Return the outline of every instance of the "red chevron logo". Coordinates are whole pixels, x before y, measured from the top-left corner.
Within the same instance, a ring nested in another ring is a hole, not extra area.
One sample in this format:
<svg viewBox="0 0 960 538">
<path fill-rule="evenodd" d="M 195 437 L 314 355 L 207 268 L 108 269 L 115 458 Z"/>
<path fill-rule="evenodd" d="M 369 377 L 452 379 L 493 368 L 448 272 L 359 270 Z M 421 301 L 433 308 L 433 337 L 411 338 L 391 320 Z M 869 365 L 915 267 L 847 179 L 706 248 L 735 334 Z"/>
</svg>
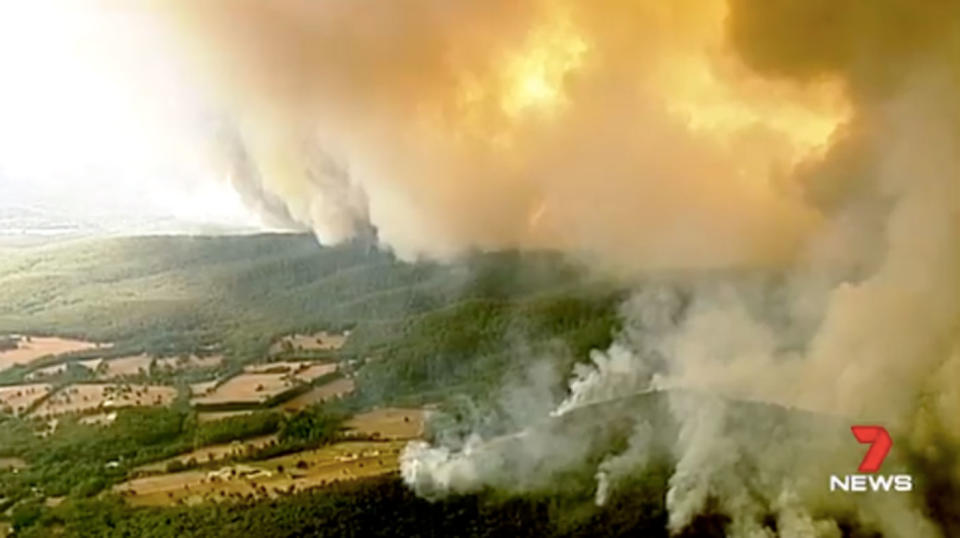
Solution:
<svg viewBox="0 0 960 538">
<path fill-rule="evenodd" d="M 892 439 L 886 429 L 882 426 L 870 425 L 856 425 L 851 427 L 852 433 L 860 443 L 871 444 L 858 468 L 859 471 L 865 473 L 874 473 L 878 471 L 891 448 L 893 443 Z"/>
</svg>

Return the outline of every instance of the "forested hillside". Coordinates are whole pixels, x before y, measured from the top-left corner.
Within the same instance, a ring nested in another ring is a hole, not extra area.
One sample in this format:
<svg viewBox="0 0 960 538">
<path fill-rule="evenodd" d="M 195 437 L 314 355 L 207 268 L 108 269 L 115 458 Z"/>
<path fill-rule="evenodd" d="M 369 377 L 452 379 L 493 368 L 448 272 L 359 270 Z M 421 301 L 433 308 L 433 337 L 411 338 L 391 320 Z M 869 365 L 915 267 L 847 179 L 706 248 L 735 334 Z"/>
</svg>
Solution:
<svg viewBox="0 0 960 538">
<path fill-rule="evenodd" d="M 280 234 L 226 237 L 146 237 L 91 240 L 6 251 L 0 261 L 0 335 L 16 346 L 20 335 L 71 337 L 106 344 L 9 367 L 0 373 L 0 389 L 21 390 L 40 369 L 66 365 L 66 370 L 45 379 L 64 395 L 70 383 L 92 383 L 96 372 L 78 366 L 83 361 L 141 354 L 155 361 L 162 357 L 217 356 L 214 369 L 164 370 L 153 365 L 122 380 L 176 389 L 177 397 L 168 407 L 119 409 L 105 426 L 86 421 L 82 412 L 50 423 L 25 413 L 0 416 L 0 455 L 17 465 L 0 473 L 0 523 L 9 522 L 20 535 L 115 536 L 304 536 L 510 536 L 665 535 L 663 496 L 667 470 L 651 472 L 599 509 L 593 504 L 595 479 L 592 468 L 580 478 L 566 476 L 569 487 L 550 495 L 509 497 L 493 490 L 429 503 L 404 488 L 394 470 L 380 476 L 266 497 L 238 495 L 228 502 L 200 502 L 193 507 L 170 496 L 162 507 L 136 508 L 117 489 L 152 464 L 179 481 L 179 472 L 213 473 L 224 466 L 267 462 L 287 454 L 304 454 L 346 439 L 345 420 L 387 406 L 431 411 L 431 421 L 417 434 L 426 437 L 480 431 L 495 436 L 511 428 L 504 390 L 542 367 L 552 371 L 547 382 L 557 402 L 564 397 L 573 363 L 587 360 L 590 349 L 606 349 L 619 329 L 618 309 L 625 298 L 624 289 L 554 253 L 479 252 L 448 263 L 406 262 L 361 241 L 321 248 L 312 236 Z M 351 382 L 349 395 L 294 411 L 264 405 L 246 414 L 204 422 L 191 397 L 194 382 L 220 383 L 256 365 L 282 364 L 284 360 L 337 364 L 337 371 L 301 388 L 310 390 L 332 376 Z M 273 438 L 268 443 L 222 459 L 190 460 L 191 451 L 221 443 L 253 442 L 259 435 Z M 298 335 L 335 335 L 343 345 L 294 350 L 286 339 Z M 691 536 L 721 535 L 723 518 L 698 518 Z M 682 275 L 676 280 L 693 286 L 712 275 Z"/>
<path fill-rule="evenodd" d="M 221 343 L 232 358 L 251 358 L 262 354 L 275 336 L 301 329 L 355 327 L 380 335 L 378 341 L 391 340 L 397 327 L 409 325 L 409 318 L 430 312 L 456 312 L 457 306 L 478 300 L 513 303 L 553 296 L 588 286 L 584 273 L 550 253 L 528 254 L 506 253 L 478 254 L 452 264 L 406 263 L 361 241 L 322 249 L 310 235 L 268 235 L 225 237 L 147 237 L 81 241 L 47 247 L 8 251 L 0 261 L 0 332 L 53 333 L 140 347 L 151 352 L 191 351 L 205 344 Z M 355 351 L 365 346 L 365 340 L 356 339 L 350 345 Z"/>
<path fill-rule="evenodd" d="M 215 371 L 163 371 L 153 367 L 126 380 L 177 386 L 180 396 L 170 408 L 121 410 L 112 424 L 98 427 L 67 416 L 45 438 L 35 435 L 47 426 L 26 416 L 4 416 L 1 422 L 9 435 L 0 440 L 0 456 L 17 458 L 25 468 L 0 474 L 0 504 L 17 529 L 44 533 L 65 524 L 68 534 L 95 535 L 152 530 L 160 537 L 189 528 L 195 534 L 215 533 L 237 514 L 214 507 L 171 512 L 127 511 L 111 496 L 93 501 L 141 465 L 215 443 L 277 433 L 278 443 L 243 457 L 254 460 L 319 446 L 339 437 L 338 423 L 352 412 L 393 404 L 434 404 L 455 412 L 458 402 L 469 401 L 495 414 L 498 391 L 504 380 L 524 375 L 534 361 L 548 357 L 557 372 L 569 372 L 573 362 L 585 359 L 589 349 L 608 345 L 616 328 L 615 309 L 621 298 L 618 290 L 553 253 L 477 253 L 449 263 L 406 262 L 361 241 L 334 247 L 320 247 L 312 236 L 277 234 L 227 237 L 146 237 L 91 240 L 4 251 L 0 264 L 0 336 L 21 334 L 72 337 L 111 345 L 45 357 L 0 372 L 0 385 L 24 384 L 41 368 L 66 362 L 68 369 L 52 378 L 57 388 L 73 382 L 89 382 L 93 373 L 76 365 L 80 360 L 143 353 L 153 357 L 214 354 L 224 358 Z M 347 399 L 287 417 L 275 410 L 209 423 L 197 423 L 197 412 L 187 404 L 188 383 L 214 375 L 222 380 L 249 364 L 278 359 L 270 349 L 286 334 L 350 330 L 343 348 L 299 352 L 293 356 L 340 364 L 357 388 Z M 418 513 L 447 520 L 436 529 L 496 523 L 503 531 L 539 534 L 547 524 L 529 516 L 548 507 L 545 501 L 482 505 L 479 497 L 433 507 L 418 500 L 391 480 L 319 496 L 300 496 L 269 503 L 252 503 L 265 524 L 297 533 L 328 526 L 373 530 L 359 523 L 369 511 L 389 508 L 397 517 Z M 43 497 L 68 497 L 61 511 L 39 505 Z M 236 536 L 259 532 L 247 522 L 235 522 Z M 303 509 L 317 502 L 319 512 Z"/>
</svg>

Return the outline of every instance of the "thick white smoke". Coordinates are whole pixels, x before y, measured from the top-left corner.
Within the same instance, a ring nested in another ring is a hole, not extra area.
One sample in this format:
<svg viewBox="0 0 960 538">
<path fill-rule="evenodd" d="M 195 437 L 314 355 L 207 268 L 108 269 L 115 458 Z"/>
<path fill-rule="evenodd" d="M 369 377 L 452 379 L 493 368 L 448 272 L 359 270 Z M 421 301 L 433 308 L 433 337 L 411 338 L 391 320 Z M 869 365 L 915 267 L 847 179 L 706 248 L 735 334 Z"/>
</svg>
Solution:
<svg viewBox="0 0 960 538">
<path fill-rule="evenodd" d="M 668 441 L 675 465 L 666 496 L 670 529 L 678 533 L 706 510 L 730 516 L 730 536 L 774 536 L 765 518 L 775 516 L 779 536 L 841 536 L 840 516 L 892 536 L 945 536 L 924 507 L 923 493 L 842 497 L 828 492 L 826 475 L 851 473 L 861 452 L 845 428 L 800 428 L 772 420 L 754 408 L 731 405 L 731 398 L 818 412 L 810 422 L 849 424 L 867 421 L 884 424 L 897 434 L 900 463 L 912 449 L 941 457 L 957 450 L 956 414 L 960 393 L 944 376 L 956 372 L 960 301 L 960 141 L 956 114 L 943 114 L 947 93 L 957 89 L 951 81 L 935 76 L 877 107 L 874 118 L 890 128 L 878 142 L 875 180 L 885 200 L 881 232 L 884 247 L 878 259 L 853 275 L 836 274 L 837 267 L 823 263 L 815 246 L 779 287 L 743 278 L 693 285 L 682 293 L 663 286 L 646 287 L 623 305 L 624 331 L 609 350 L 592 352 L 590 365 L 578 365 L 570 383 L 570 395 L 552 414 L 559 417 L 594 404 L 656 389 L 670 396 L 669 415 L 679 428 Z M 643 472 L 663 434 L 640 419 L 625 451 L 608 456 L 597 468 L 596 502 L 605 503 L 622 478 Z M 499 486 L 484 467 L 472 467 L 479 445 L 475 439 L 470 452 L 437 452 L 422 445 L 407 453 L 405 478 L 417 489 L 424 478 L 454 466 L 477 482 L 457 484 L 455 491 L 474 491 L 485 485 Z M 564 442 L 532 442 L 546 459 L 556 458 Z M 766 422 L 770 428 L 737 428 L 734 424 Z M 422 456 L 433 455 L 428 467 L 412 467 Z M 694 388 L 704 396 L 690 399 L 681 389 Z M 949 481 L 960 482 L 960 472 L 951 468 Z M 578 447 L 582 442 L 572 435 L 568 443 Z"/>
</svg>

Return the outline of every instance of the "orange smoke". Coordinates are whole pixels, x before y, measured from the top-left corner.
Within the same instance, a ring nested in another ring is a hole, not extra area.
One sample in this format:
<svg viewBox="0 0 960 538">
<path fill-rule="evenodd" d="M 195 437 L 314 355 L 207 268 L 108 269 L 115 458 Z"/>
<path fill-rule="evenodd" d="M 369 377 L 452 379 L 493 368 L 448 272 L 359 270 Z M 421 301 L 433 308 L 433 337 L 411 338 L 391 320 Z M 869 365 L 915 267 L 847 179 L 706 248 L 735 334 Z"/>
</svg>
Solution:
<svg viewBox="0 0 960 538">
<path fill-rule="evenodd" d="M 724 35 L 727 10 L 724 1 L 640 2 L 450 2 L 422 0 L 400 4 L 282 0 L 278 2 L 175 3 L 171 19 L 218 101 L 236 118 L 258 172 L 258 189 L 283 201 L 290 216 L 313 228 L 324 243 L 345 240 L 367 221 L 377 228 L 380 240 L 404 257 L 446 257 L 470 248 L 535 247 L 598 255 L 614 267 L 700 267 L 779 263 L 789 259 L 821 220 L 791 178 L 796 166 L 821 158 L 833 132 L 852 114 L 840 79 L 827 77 L 802 84 L 761 78 L 741 63 Z"/>
</svg>

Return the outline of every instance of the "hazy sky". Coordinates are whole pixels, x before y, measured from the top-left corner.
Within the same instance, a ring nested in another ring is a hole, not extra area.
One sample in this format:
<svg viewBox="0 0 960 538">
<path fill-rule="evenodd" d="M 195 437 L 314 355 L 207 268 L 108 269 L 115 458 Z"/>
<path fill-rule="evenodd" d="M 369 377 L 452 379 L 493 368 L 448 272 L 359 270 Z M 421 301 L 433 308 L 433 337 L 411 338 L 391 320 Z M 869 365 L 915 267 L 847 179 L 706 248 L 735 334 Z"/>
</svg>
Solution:
<svg viewBox="0 0 960 538">
<path fill-rule="evenodd" d="M 127 5 L 122 9 L 93 3 L 33 1 L 0 3 L 0 169 L 0 207 L 43 205 L 67 215 L 90 213 L 106 218 L 114 214 L 180 218 L 186 221 L 246 226 L 259 222 L 244 207 L 237 195 L 203 158 L 202 148 L 212 112 L 200 104 L 204 101 L 187 82 L 155 20 Z"/>
</svg>

